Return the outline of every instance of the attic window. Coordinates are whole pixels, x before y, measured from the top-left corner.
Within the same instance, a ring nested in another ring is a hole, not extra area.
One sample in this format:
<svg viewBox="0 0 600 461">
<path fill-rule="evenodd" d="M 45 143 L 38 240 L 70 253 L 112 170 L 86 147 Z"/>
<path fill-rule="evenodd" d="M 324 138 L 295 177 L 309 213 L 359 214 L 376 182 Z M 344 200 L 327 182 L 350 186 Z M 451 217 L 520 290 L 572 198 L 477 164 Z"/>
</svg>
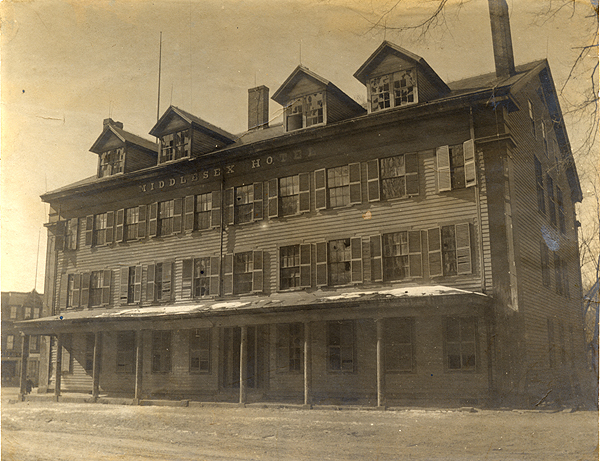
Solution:
<svg viewBox="0 0 600 461">
<path fill-rule="evenodd" d="M 159 159 L 159 163 L 162 163 L 179 159 L 190 156 L 190 130 L 186 129 L 175 133 L 168 134 L 160 138 L 160 145 L 161 147 Z"/>
<path fill-rule="evenodd" d="M 286 131 L 292 131 L 324 123 L 324 97 L 323 92 L 320 92 L 300 97 L 291 102 L 286 109 Z"/>
<path fill-rule="evenodd" d="M 417 95 L 416 80 L 412 69 L 373 78 L 369 80 L 368 91 L 369 89 L 370 111 L 374 112 L 388 108 L 397 107 L 417 102 Z"/>
<path fill-rule="evenodd" d="M 107 151 L 100 154 L 100 163 L 98 176 L 99 178 L 110 176 L 118 173 L 122 173 L 124 170 L 125 148 L 123 147 L 118 148 Z"/>
</svg>

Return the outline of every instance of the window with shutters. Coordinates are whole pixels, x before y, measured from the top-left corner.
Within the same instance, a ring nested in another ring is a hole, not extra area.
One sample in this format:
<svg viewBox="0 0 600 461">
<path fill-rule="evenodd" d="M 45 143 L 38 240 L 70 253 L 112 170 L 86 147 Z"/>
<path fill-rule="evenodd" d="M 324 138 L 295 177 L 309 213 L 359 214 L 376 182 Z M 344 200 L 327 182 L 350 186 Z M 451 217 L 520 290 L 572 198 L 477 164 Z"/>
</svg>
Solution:
<svg viewBox="0 0 600 461">
<path fill-rule="evenodd" d="M 36 335 L 32 335 L 31 337 L 30 335 L 30 352 L 38 353 L 40 350 L 40 336 Z"/>
<path fill-rule="evenodd" d="M 445 341 L 446 369 L 449 371 L 475 371 L 477 363 L 477 319 L 473 317 L 450 317 L 445 319 L 444 337 Z"/>
<path fill-rule="evenodd" d="M 147 289 L 148 299 L 160 302 L 170 301 L 172 297 L 172 263 L 158 263 L 148 267 L 148 285 Z"/>
<path fill-rule="evenodd" d="M 331 321 L 327 323 L 328 357 L 327 363 L 328 367 L 328 371 L 337 372 L 355 372 L 355 344 L 354 321 Z"/>
<path fill-rule="evenodd" d="M 436 276 L 440 275 L 449 276 L 472 273 L 472 253 L 471 248 L 470 225 L 467 223 L 461 224 L 444 226 L 428 230 L 428 245 L 429 271 L 431 276 Z"/>
<path fill-rule="evenodd" d="M 332 208 L 362 203 L 361 180 L 361 166 L 359 162 L 338 167 L 327 169 L 323 169 L 315 171 L 315 208 L 319 210 L 327 208 Z"/>
<path fill-rule="evenodd" d="M 167 373 L 171 372 L 171 331 L 167 330 L 152 331 L 152 373 Z"/>
<path fill-rule="evenodd" d="M 14 339 L 15 339 L 14 335 L 7 335 L 6 338 L 6 346 L 7 350 L 13 350 L 14 348 Z"/>
<path fill-rule="evenodd" d="M 135 338 L 135 331 L 117 331 L 116 352 L 116 373 L 133 373 L 135 370 L 135 353 L 136 349 Z"/>
<path fill-rule="evenodd" d="M 299 194 L 300 190 L 299 183 L 299 178 L 296 174 L 295 176 L 284 177 L 279 179 L 279 195 L 281 214 L 283 216 L 297 215 L 299 211 Z"/>
<path fill-rule="evenodd" d="M 543 172 L 541 162 L 534 156 L 535 179 L 536 183 L 537 203 L 538 207 L 538 211 L 544 214 L 546 213 L 545 199 L 543 179 Z"/>
<path fill-rule="evenodd" d="M 381 197 L 385 199 L 402 198 L 419 194 L 418 162 L 418 157 L 416 153 L 412 153 L 388 158 L 380 159 Z"/>
<path fill-rule="evenodd" d="M 546 185 L 548 198 L 548 202 L 549 218 L 552 225 L 556 226 L 557 222 L 556 209 L 556 205 L 555 201 L 553 180 L 551 176 L 547 174 L 546 177 Z"/>
<path fill-rule="evenodd" d="M 292 131 L 316 125 L 323 124 L 325 120 L 324 103 L 324 92 L 318 92 L 300 97 L 291 102 L 285 109 L 285 121 L 286 131 Z"/>
<path fill-rule="evenodd" d="M 190 129 L 186 129 L 175 133 L 168 134 L 160 138 L 160 153 L 158 162 L 159 164 L 174 160 L 176 160 L 190 156 L 191 143 L 190 134 Z"/>
<path fill-rule="evenodd" d="M 89 275 L 89 307 L 95 307 L 103 305 L 108 305 L 110 302 L 110 293 L 111 271 L 107 270 L 102 271 L 92 271 Z"/>
<path fill-rule="evenodd" d="M 185 299 L 193 297 L 199 298 L 211 295 L 214 296 L 219 294 L 220 277 L 219 268 L 219 257 L 204 257 L 184 260 L 182 263 L 182 290 L 181 297 Z"/>
<path fill-rule="evenodd" d="M 397 373 L 408 372 L 412 372 L 416 370 L 414 352 L 414 318 L 386 318 L 383 323 L 384 327 L 384 338 L 385 360 L 384 360 L 386 372 Z"/>
<path fill-rule="evenodd" d="M 211 219 L 212 217 L 212 193 L 207 193 L 203 194 L 195 195 L 194 229 L 196 230 L 209 229 L 212 225 Z"/>
<path fill-rule="evenodd" d="M 102 213 L 94 216 L 93 223 L 93 245 L 99 246 L 107 243 L 108 214 L 109 213 Z"/>
<path fill-rule="evenodd" d="M 302 323 L 290 323 L 286 324 L 277 324 L 277 372 L 301 372 L 303 369 L 303 354 L 304 332 L 304 327 Z"/>
<path fill-rule="evenodd" d="M 200 329 L 194 329 L 190 330 L 189 343 L 189 354 L 190 358 L 189 369 L 190 373 L 210 373 L 211 369 L 210 350 L 210 328 L 204 328 Z"/>
<path fill-rule="evenodd" d="M 12 319 L 16 319 L 17 317 L 17 306 L 12 306 L 10 307 L 10 311 L 9 318 Z"/>
<path fill-rule="evenodd" d="M 125 151 L 125 147 L 121 147 L 101 153 L 99 157 L 99 168 L 98 177 L 100 178 L 109 176 L 124 172 Z"/>
<path fill-rule="evenodd" d="M 170 201 L 158 202 L 157 236 L 167 236 L 172 234 L 174 230 L 173 224 L 174 218 L 174 200 L 168 200 Z"/>
<path fill-rule="evenodd" d="M 418 102 L 417 93 L 416 81 L 414 69 L 409 69 L 382 76 L 371 78 L 368 84 L 368 88 L 370 104 L 370 112 L 375 112 L 380 110 L 412 104 Z"/>
<path fill-rule="evenodd" d="M 300 286 L 300 245 L 291 245 L 291 246 L 280 247 L 280 289 L 286 289 L 298 287 Z"/>
<path fill-rule="evenodd" d="M 350 203 L 349 170 L 348 166 L 347 165 L 329 169 L 327 171 L 327 183 L 329 206 L 333 208 L 347 205 Z"/>
<path fill-rule="evenodd" d="M 239 294 L 243 294 L 263 291 L 263 252 L 258 250 L 224 255 L 223 280 L 223 295 Z"/>
<path fill-rule="evenodd" d="M 558 212 L 558 221 L 560 232 L 564 234 L 566 233 L 566 224 L 565 215 L 564 200 L 562 191 L 558 186 L 556 189 L 557 202 Z"/>
<path fill-rule="evenodd" d="M 333 240 L 328 242 L 328 262 L 329 286 L 344 285 L 351 283 L 351 266 L 352 256 L 351 252 L 350 239 L 340 239 L 338 240 Z"/>
<path fill-rule="evenodd" d="M 235 200 L 234 204 L 235 212 L 235 223 L 248 223 L 253 221 L 254 211 L 254 185 L 250 185 L 237 187 L 235 189 Z"/>
<path fill-rule="evenodd" d="M 549 250 L 544 240 L 540 241 L 541 263 L 541 268 L 542 282 L 545 287 L 550 287 L 551 282 L 551 278 L 549 262 Z"/>
<path fill-rule="evenodd" d="M 67 301 L 66 305 L 67 309 L 72 308 L 76 308 L 80 306 L 80 286 L 81 274 L 68 274 L 67 279 Z"/>
<path fill-rule="evenodd" d="M 134 207 L 125 209 L 125 220 L 124 225 L 125 231 L 124 236 L 126 241 L 136 240 L 138 237 L 138 228 L 140 219 L 139 212 L 139 207 Z"/>
<path fill-rule="evenodd" d="M 471 138 L 460 145 L 448 146 L 441 146 L 436 149 L 436 162 L 437 184 L 439 192 L 476 186 L 477 182 L 475 156 L 475 147 L 474 142 Z"/>
<path fill-rule="evenodd" d="M 422 277 L 422 264 L 421 235 L 421 231 L 403 231 L 394 233 L 386 234 L 382 235 L 383 251 L 383 274 L 386 281 L 402 280 L 407 278 L 418 277 Z"/>
<path fill-rule="evenodd" d="M 234 280 L 234 294 L 238 294 L 249 293 L 253 291 L 253 252 L 249 251 L 248 252 L 236 253 L 234 256 L 234 270 L 233 274 Z"/>
<path fill-rule="evenodd" d="M 200 297 L 210 295 L 210 284 L 211 270 L 210 266 L 211 260 L 210 256 L 203 258 L 198 258 L 194 259 L 193 276 L 193 289 L 194 297 Z"/>
<path fill-rule="evenodd" d="M 121 287 L 120 300 L 121 304 L 130 304 L 139 303 L 141 300 L 141 290 L 142 270 L 142 266 L 121 267 L 121 281 L 120 279 Z"/>
</svg>

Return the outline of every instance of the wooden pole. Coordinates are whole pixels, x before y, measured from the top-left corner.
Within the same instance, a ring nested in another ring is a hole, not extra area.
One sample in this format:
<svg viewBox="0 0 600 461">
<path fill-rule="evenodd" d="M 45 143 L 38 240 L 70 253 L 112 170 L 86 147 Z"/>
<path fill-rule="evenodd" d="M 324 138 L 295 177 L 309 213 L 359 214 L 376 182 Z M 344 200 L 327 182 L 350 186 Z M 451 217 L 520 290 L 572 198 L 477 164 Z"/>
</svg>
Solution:
<svg viewBox="0 0 600 461">
<path fill-rule="evenodd" d="M 29 335 L 22 335 L 21 352 L 21 359 L 20 382 L 20 394 L 21 398 L 28 393 L 27 390 L 27 369 L 29 353 Z"/>
<path fill-rule="evenodd" d="M 312 400 L 311 396 L 312 388 L 312 372 L 311 359 L 312 361 L 311 352 L 311 335 L 310 322 L 305 322 L 304 325 L 304 405 L 310 405 Z"/>
<path fill-rule="evenodd" d="M 100 372 L 101 352 L 100 352 L 102 337 L 102 332 L 96 332 L 94 338 L 93 361 L 92 373 L 93 379 L 93 385 L 92 394 L 95 399 L 98 398 L 100 386 L 99 387 L 100 376 Z"/>
<path fill-rule="evenodd" d="M 384 342 L 383 333 L 383 319 L 376 319 L 377 333 L 377 355 L 376 359 L 377 373 L 377 407 L 385 407 L 385 377 L 383 365 Z"/>
<path fill-rule="evenodd" d="M 240 354 L 240 376 L 239 399 L 239 404 L 246 404 L 246 396 L 247 366 L 246 362 L 247 338 L 247 326 L 242 326 L 241 329 Z"/>
<path fill-rule="evenodd" d="M 62 362 L 62 351 L 63 335 L 58 333 L 56 341 L 56 350 L 55 373 L 55 380 L 54 395 L 57 399 L 61 393 L 61 384 Z"/>
<path fill-rule="evenodd" d="M 135 384 L 134 397 L 137 402 L 142 398 L 143 372 L 143 330 L 141 330 L 136 332 L 136 351 L 135 358 L 136 356 L 135 368 Z"/>
</svg>

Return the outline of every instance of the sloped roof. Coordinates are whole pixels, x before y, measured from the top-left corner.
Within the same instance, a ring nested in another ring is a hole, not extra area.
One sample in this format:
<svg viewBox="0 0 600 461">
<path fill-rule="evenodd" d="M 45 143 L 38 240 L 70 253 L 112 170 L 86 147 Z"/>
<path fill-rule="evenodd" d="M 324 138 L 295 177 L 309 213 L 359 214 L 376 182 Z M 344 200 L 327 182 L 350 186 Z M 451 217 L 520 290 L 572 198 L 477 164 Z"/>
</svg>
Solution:
<svg viewBox="0 0 600 461">
<path fill-rule="evenodd" d="M 303 65 L 299 65 L 290 75 L 280 87 L 276 90 L 271 99 L 284 106 L 290 102 L 289 92 L 301 78 L 308 78 L 317 82 L 324 86 L 327 90 L 329 94 L 331 94 L 341 101 L 347 108 L 359 114 L 366 113 L 365 109 L 353 99 L 331 82 L 311 71 Z"/>
<path fill-rule="evenodd" d="M 171 105 L 150 131 L 149 133 L 154 136 L 159 136 L 162 134 L 161 129 L 173 116 L 178 116 L 187 122 L 196 126 L 209 135 L 226 143 L 232 143 L 235 139 L 234 135 L 206 121 L 175 106 Z"/>
<path fill-rule="evenodd" d="M 111 133 L 123 142 L 128 142 L 149 150 L 155 153 L 158 151 L 158 147 L 156 143 L 126 131 L 110 123 L 104 127 L 102 132 L 90 149 L 90 151 L 99 154 L 103 152 L 103 146 L 107 140 Z"/>
<path fill-rule="evenodd" d="M 445 92 L 450 91 L 445 82 L 438 76 L 423 58 L 403 48 L 388 41 L 383 41 L 382 43 L 357 71 L 353 74 L 355 78 L 365 85 L 371 70 L 375 67 L 389 54 L 394 54 L 415 63 L 440 91 Z"/>
</svg>

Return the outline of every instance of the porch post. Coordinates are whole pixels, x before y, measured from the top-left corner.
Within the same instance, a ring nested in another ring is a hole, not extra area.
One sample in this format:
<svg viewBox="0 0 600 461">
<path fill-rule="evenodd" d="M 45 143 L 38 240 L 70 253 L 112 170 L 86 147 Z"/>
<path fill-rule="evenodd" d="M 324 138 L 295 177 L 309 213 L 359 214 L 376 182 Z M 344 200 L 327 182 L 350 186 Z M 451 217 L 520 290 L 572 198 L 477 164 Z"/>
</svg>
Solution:
<svg viewBox="0 0 600 461">
<path fill-rule="evenodd" d="M 55 373 L 55 379 L 54 394 L 55 398 L 59 397 L 61 393 L 61 385 L 62 363 L 62 352 L 63 334 L 57 334 L 56 339 L 56 350 Z"/>
<path fill-rule="evenodd" d="M 304 394 L 304 405 L 310 405 L 312 400 L 311 395 L 312 387 L 311 346 L 311 335 L 310 322 L 305 322 L 304 325 Z"/>
<path fill-rule="evenodd" d="M 143 374 L 143 330 L 136 331 L 135 361 L 135 383 L 134 398 L 138 403 L 142 396 Z"/>
<path fill-rule="evenodd" d="M 24 334 L 26 335 L 22 335 L 21 354 L 21 359 L 20 382 L 20 390 L 19 392 L 21 399 L 27 394 L 27 368 L 29 353 L 29 335 Z"/>
<path fill-rule="evenodd" d="M 100 369 L 101 355 L 100 351 L 102 338 L 102 332 L 95 332 L 94 338 L 93 361 L 93 368 L 92 372 L 93 380 L 93 387 L 92 394 L 95 399 L 99 397 L 99 391 Z"/>
<path fill-rule="evenodd" d="M 377 344 L 376 351 L 377 355 L 376 359 L 377 373 L 377 407 L 385 407 L 385 374 L 383 360 L 384 348 L 383 319 L 376 319 L 377 333 Z"/>
<path fill-rule="evenodd" d="M 239 399 L 239 404 L 246 404 L 246 396 L 247 366 L 246 362 L 247 340 L 247 326 L 242 326 L 241 329 L 240 354 L 240 376 Z"/>
</svg>

